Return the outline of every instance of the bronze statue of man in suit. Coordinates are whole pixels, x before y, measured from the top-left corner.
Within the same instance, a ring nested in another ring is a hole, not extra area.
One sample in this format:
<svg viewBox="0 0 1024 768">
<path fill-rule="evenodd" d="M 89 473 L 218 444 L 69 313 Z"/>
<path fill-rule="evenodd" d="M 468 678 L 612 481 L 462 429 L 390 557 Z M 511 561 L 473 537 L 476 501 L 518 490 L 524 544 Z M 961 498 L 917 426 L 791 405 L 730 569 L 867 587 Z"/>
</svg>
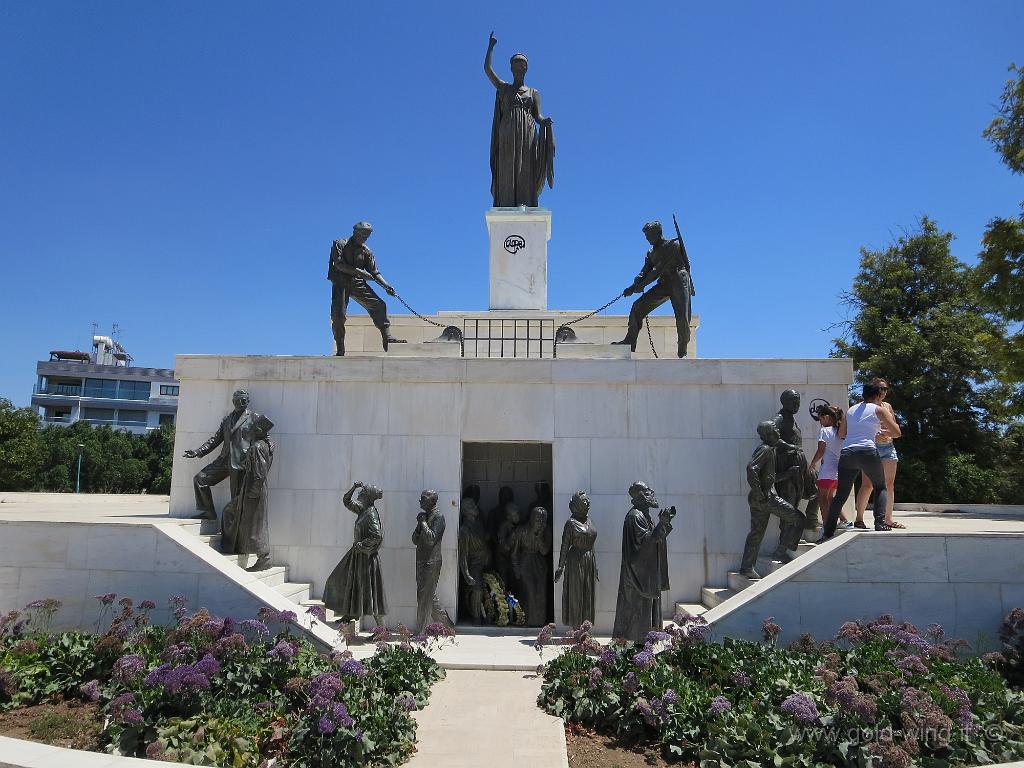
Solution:
<svg viewBox="0 0 1024 768">
<path fill-rule="evenodd" d="M 239 494 L 246 465 L 246 458 L 252 442 L 254 426 L 258 415 L 249 409 L 249 394 L 244 390 L 236 390 L 231 398 L 235 409 L 223 418 L 217 431 L 197 449 L 184 451 L 183 456 L 190 459 L 204 457 L 221 445 L 221 453 L 216 459 L 198 472 L 194 477 L 194 484 L 197 513 L 193 519 L 217 520 L 211 487 L 229 478 L 231 498 L 235 498 Z"/>
<path fill-rule="evenodd" d="M 644 293 L 634 302 L 629 315 L 627 334 L 624 339 L 615 344 L 627 344 L 635 351 L 638 337 L 644 320 L 651 312 L 666 301 L 671 302 L 676 321 L 678 342 L 677 353 L 679 358 L 685 358 L 690 337 L 691 298 L 694 294 L 688 258 L 680 238 L 665 239 L 660 221 L 651 221 L 644 225 L 643 231 L 651 247 L 646 254 L 644 266 L 631 285 L 622 292 L 625 297 L 642 291 L 653 282 L 653 287 Z"/>
<path fill-rule="evenodd" d="M 345 325 L 349 299 L 353 299 L 367 311 L 372 321 L 381 334 L 385 352 L 390 343 L 405 343 L 403 339 L 394 338 L 391 334 L 385 303 L 369 285 L 367 281 L 375 281 L 391 296 L 396 295 L 394 288 L 385 280 L 378 270 L 373 253 L 365 244 L 372 231 L 371 225 L 366 221 L 355 223 L 351 238 L 335 240 L 331 248 L 327 277 L 333 284 L 331 309 L 332 327 L 336 345 L 336 355 L 345 356 Z"/>
</svg>

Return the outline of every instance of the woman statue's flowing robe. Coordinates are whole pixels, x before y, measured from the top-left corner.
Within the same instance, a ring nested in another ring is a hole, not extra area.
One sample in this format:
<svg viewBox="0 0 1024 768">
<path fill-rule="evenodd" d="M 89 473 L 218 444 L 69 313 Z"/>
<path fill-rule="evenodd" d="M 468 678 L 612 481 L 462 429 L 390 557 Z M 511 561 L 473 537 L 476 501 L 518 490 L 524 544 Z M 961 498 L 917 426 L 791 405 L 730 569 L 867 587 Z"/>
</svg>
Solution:
<svg viewBox="0 0 1024 768">
<path fill-rule="evenodd" d="M 371 505 L 357 513 L 354 529 L 354 542 L 352 547 L 327 579 L 324 589 L 323 600 L 326 606 L 342 616 L 357 619 L 367 615 L 384 616 L 388 611 L 378 554 L 384 536 L 378 511 Z"/>
<path fill-rule="evenodd" d="M 526 86 L 519 88 L 510 83 L 503 83 L 497 88 L 492 127 L 490 158 L 492 181 L 491 189 L 494 207 L 514 207 L 521 206 L 536 207 L 545 181 L 553 187 L 555 143 L 551 124 L 542 124 L 538 127 L 534 114 L 537 90 Z"/>
<path fill-rule="evenodd" d="M 562 589 L 562 623 L 572 628 L 577 628 L 586 621 L 595 622 L 595 594 L 597 573 L 594 546 L 597 536 L 597 531 L 589 520 L 582 521 L 570 516 L 563 529 L 558 567 L 564 574 Z"/>
</svg>

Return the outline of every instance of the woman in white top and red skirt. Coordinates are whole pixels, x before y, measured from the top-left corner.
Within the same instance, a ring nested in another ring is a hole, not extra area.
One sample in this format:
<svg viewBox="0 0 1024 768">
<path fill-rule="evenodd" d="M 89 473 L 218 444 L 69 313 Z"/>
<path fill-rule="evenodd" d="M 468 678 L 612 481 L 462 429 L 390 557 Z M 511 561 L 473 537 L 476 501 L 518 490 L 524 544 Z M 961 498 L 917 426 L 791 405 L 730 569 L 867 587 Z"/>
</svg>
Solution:
<svg viewBox="0 0 1024 768">
<path fill-rule="evenodd" d="M 827 403 L 823 403 L 816 406 L 811 416 L 821 424 L 817 450 L 809 465 L 811 471 L 817 470 L 818 509 L 827 513 L 838 486 L 838 465 L 843 441 L 839 434 L 839 425 L 843 418 L 843 410 L 837 406 L 833 406 Z M 840 526 L 848 529 L 851 525 L 840 512 Z"/>
<path fill-rule="evenodd" d="M 862 471 L 871 481 L 877 491 L 874 502 L 874 526 L 876 531 L 888 531 L 892 529 L 885 522 L 888 492 L 886 486 L 884 472 L 875 439 L 878 434 L 894 438 L 901 436 L 901 431 L 892 414 L 881 405 L 880 386 L 872 381 L 863 385 L 863 401 L 849 410 L 839 427 L 839 434 L 843 441 L 838 468 L 838 487 L 827 514 L 822 539 L 826 540 L 834 535 L 842 508 L 851 493 L 857 474 Z"/>
</svg>

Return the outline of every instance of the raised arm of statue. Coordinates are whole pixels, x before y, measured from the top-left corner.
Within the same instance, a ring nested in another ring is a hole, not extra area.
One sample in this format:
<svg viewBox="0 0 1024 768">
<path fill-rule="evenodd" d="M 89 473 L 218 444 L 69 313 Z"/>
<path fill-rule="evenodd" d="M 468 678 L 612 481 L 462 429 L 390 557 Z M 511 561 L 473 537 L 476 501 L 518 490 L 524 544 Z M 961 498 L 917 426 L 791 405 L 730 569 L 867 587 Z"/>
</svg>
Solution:
<svg viewBox="0 0 1024 768">
<path fill-rule="evenodd" d="M 497 43 L 492 31 L 489 38 L 489 43 L 484 62 L 484 71 L 488 78 L 496 88 L 501 88 L 505 83 L 497 75 L 493 69 L 492 62 L 492 58 L 493 50 Z"/>
<path fill-rule="evenodd" d="M 345 494 L 343 498 L 343 503 L 345 507 L 355 514 L 362 512 L 362 507 L 357 504 L 353 503 L 352 498 L 355 491 L 363 485 L 361 482 L 356 482 Z"/>
</svg>

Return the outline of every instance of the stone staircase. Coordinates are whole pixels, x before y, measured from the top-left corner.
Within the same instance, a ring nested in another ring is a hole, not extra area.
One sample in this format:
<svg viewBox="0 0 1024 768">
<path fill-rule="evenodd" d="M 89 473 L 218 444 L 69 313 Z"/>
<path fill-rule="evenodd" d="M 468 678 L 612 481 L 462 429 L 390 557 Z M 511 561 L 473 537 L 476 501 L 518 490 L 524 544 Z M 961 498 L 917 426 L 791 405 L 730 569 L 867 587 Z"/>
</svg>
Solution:
<svg viewBox="0 0 1024 768">
<path fill-rule="evenodd" d="M 756 582 L 743 576 L 737 571 L 732 571 L 727 574 L 727 586 L 706 586 L 702 588 L 701 597 L 701 603 L 697 604 L 679 602 L 675 603 L 675 612 L 694 616 L 698 616 L 728 600 Z M 765 557 L 760 557 L 757 562 L 755 569 L 760 576 L 764 577 L 784 566 L 786 563 Z M 797 548 L 795 556 L 799 557 L 814 548 L 815 544 L 807 542 L 801 542 Z"/>
<path fill-rule="evenodd" d="M 296 614 L 306 611 L 309 607 L 316 606 L 324 607 L 326 616 L 325 624 L 335 630 L 341 626 L 340 617 L 331 610 L 326 609 L 322 600 L 311 599 L 311 587 L 309 583 L 292 582 L 288 580 L 288 567 L 273 565 L 267 569 L 251 574 L 296 605 Z M 220 536 L 218 524 L 211 521 L 197 521 L 196 523 L 186 524 L 183 528 L 216 551 L 220 553 Z M 221 554 L 229 563 L 243 570 L 256 560 L 254 555 L 233 555 Z"/>
</svg>

